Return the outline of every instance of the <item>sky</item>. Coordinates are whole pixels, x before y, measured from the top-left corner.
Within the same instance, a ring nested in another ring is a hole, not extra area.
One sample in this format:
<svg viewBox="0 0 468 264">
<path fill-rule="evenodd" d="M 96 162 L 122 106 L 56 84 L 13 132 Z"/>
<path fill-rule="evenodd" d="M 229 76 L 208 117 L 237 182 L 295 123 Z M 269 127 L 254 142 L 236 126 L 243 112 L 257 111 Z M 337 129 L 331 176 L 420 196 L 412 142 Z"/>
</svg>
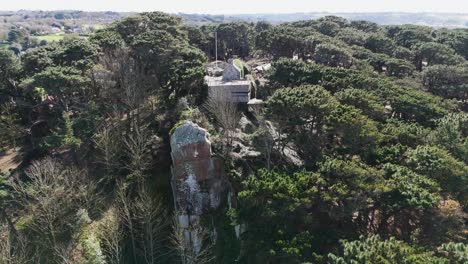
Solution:
<svg viewBox="0 0 468 264">
<path fill-rule="evenodd" d="M 0 10 L 7 10 L 12 11 L 21 9 L 34 10 L 73 10 L 96 11 L 162 11 L 172 13 L 179 13 L 226 14 L 280 13 L 305 12 L 419 12 L 445 12 L 468 13 L 468 0 L 319 0 L 234 0 L 232 1 L 224 0 L 108 0 L 0 0 Z"/>
</svg>

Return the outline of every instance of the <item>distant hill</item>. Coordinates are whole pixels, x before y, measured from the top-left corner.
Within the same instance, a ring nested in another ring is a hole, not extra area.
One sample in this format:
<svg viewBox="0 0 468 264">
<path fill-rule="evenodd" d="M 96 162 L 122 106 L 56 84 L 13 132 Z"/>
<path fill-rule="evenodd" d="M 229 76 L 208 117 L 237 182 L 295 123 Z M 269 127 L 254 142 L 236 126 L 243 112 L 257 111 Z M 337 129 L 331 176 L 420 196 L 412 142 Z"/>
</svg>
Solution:
<svg viewBox="0 0 468 264">
<path fill-rule="evenodd" d="M 438 28 L 442 27 L 451 28 L 468 28 L 468 14 L 444 13 L 339 13 L 316 12 L 311 13 L 271 14 L 245 14 L 223 15 L 195 14 L 190 14 L 178 13 L 188 24 L 197 25 L 209 23 L 219 23 L 237 21 L 246 21 L 250 22 L 265 21 L 275 24 L 304 20 L 315 19 L 326 16 L 333 15 L 343 17 L 349 20 L 365 20 L 377 23 L 381 25 L 388 25 L 409 24 L 424 25 Z M 8 32 L 13 28 L 25 28 L 33 35 L 45 36 L 66 33 L 74 33 L 82 35 L 87 35 L 109 24 L 137 13 L 105 12 L 90 12 L 69 10 L 63 11 L 40 11 L 21 10 L 17 11 L 0 11 L 0 42 L 6 40 Z"/>
<path fill-rule="evenodd" d="M 177 14 L 185 18 L 188 23 L 197 24 L 215 22 L 225 22 L 243 20 L 251 22 L 266 21 L 273 23 L 291 22 L 301 20 L 317 19 L 318 18 L 331 15 L 343 17 L 352 20 L 365 20 L 377 23 L 381 25 L 389 25 L 410 24 L 423 25 L 435 27 L 460 28 L 468 28 L 468 14 L 456 13 L 396 13 L 392 12 L 384 13 L 337 13 L 318 12 L 314 13 L 301 13 L 279 14 L 246 14 L 224 15 L 183 14 Z"/>
<path fill-rule="evenodd" d="M 93 32 L 111 23 L 133 14 L 135 13 L 103 12 L 89 12 L 68 10 L 60 11 L 38 11 L 21 10 L 17 11 L 0 11 L 0 42 L 6 39 L 9 31 L 13 28 L 25 28 L 33 35 L 39 35 L 43 36 L 52 34 L 65 33 L 88 34 Z"/>
</svg>

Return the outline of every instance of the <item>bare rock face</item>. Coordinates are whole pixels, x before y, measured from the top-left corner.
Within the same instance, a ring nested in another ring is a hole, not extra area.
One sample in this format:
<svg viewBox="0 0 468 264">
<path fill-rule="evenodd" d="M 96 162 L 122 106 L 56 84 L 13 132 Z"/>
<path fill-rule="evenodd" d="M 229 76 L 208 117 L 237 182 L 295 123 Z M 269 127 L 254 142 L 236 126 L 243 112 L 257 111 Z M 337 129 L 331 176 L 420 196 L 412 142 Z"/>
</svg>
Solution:
<svg viewBox="0 0 468 264">
<path fill-rule="evenodd" d="M 208 131 L 187 120 L 184 124 L 175 129 L 171 137 L 171 154 L 173 162 L 172 173 L 172 183 L 179 226 L 183 229 L 185 244 L 197 254 L 201 251 L 204 229 L 200 223 L 200 217 L 211 208 L 216 209 L 220 204 L 223 196 L 228 185 L 226 179 L 223 162 L 220 158 L 212 157 L 211 146 Z"/>
</svg>

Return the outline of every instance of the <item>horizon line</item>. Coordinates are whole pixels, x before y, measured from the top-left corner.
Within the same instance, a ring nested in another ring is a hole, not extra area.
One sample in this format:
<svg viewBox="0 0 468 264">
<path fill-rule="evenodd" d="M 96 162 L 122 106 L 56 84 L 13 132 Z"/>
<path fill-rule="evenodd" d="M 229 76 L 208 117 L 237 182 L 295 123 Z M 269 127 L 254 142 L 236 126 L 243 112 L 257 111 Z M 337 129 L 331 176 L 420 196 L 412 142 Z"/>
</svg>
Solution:
<svg viewBox="0 0 468 264">
<path fill-rule="evenodd" d="M 241 13 L 208 13 L 192 12 L 194 13 L 186 12 L 172 12 L 157 10 L 132 11 L 128 10 L 123 11 L 115 10 L 90 10 L 68 9 L 28 9 L 8 10 L 4 10 L 0 9 L 0 12 L 19 12 L 23 11 L 34 12 L 79 12 L 102 13 L 110 12 L 119 13 L 134 13 L 157 12 L 161 12 L 171 14 L 203 15 L 277 15 L 300 14 L 381 14 L 385 13 L 408 14 L 447 14 L 468 15 L 468 12 L 451 12 L 425 11 L 316 11 L 294 12 L 259 12 L 253 13 L 249 12 Z"/>
</svg>

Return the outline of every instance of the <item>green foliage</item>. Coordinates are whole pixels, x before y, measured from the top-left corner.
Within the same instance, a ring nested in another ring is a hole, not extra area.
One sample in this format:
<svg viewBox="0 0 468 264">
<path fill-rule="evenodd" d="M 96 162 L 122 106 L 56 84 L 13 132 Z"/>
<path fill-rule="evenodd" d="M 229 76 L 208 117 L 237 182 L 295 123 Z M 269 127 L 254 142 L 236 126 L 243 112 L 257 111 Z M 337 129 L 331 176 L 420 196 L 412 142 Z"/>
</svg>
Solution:
<svg viewBox="0 0 468 264">
<path fill-rule="evenodd" d="M 405 264 L 416 263 L 420 264 L 427 263 L 447 263 L 449 262 L 431 255 L 432 254 L 421 249 L 415 248 L 401 241 L 391 238 L 387 240 L 382 240 L 377 236 L 373 236 L 369 237 L 361 237 L 360 240 L 352 241 L 342 241 L 341 243 L 343 252 L 340 255 L 328 254 L 329 263 L 338 264 L 353 263 L 364 263 L 387 264 L 394 263 Z"/>
<path fill-rule="evenodd" d="M 380 136 L 375 122 L 369 119 L 364 115 L 362 115 L 361 111 L 351 106 L 345 105 L 338 105 L 327 117 L 327 129 L 328 133 L 332 134 L 335 141 L 331 145 L 338 151 L 344 151 L 349 154 L 354 154 L 361 153 L 363 157 L 369 151 L 373 149 L 380 140 Z"/>
<path fill-rule="evenodd" d="M 442 118 L 437 121 L 437 126 L 430 136 L 432 142 L 437 144 L 446 149 L 454 155 L 466 163 L 468 161 L 467 157 L 468 149 L 468 115 L 465 113 L 452 113 Z"/>
<path fill-rule="evenodd" d="M 62 117 L 62 121 L 61 119 L 60 125 L 57 130 L 50 135 L 45 137 L 46 138 L 41 139 L 40 146 L 43 150 L 51 150 L 57 148 L 71 149 L 75 149 L 79 147 L 82 143 L 80 139 L 76 137 L 73 128 L 73 122 L 70 118 L 68 112 L 63 112 Z"/>
<path fill-rule="evenodd" d="M 413 208 L 420 209 L 432 207 L 439 199 L 438 193 L 439 187 L 437 183 L 425 176 L 416 173 L 407 168 L 392 164 L 385 164 L 383 168 L 387 179 L 386 193 L 385 195 L 388 202 L 387 206 L 392 210 L 399 210 L 407 208 Z"/>
<path fill-rule="evenodd" d="M 12 28 L 8 34 L 8 41 L 11 42 L 18 43 L 22 43 L 28 39 L 29 37 L 29 32 L 24 28 Z"/>
<path fill-rule="evenodd" d="M 388 110 L 385 109 L 385 101 L 381 98 L 376 95 L 372 92 L 365 91 L 360 89 L 351 88 L 340 91 L 334 95 L 341 103 L 351 105 L 359 109 L 366 115 L 374 119 L 379 120 L 385 120 L 388 115 Z"/>
<path fill-rule="evenodd" d="M 456 54 L 454 50 L 447 46 L 439 43 L 430 42 L 424 43 L 419 45 L 417 51 L 417 57 L 421 60 L 426 60 L 428 65 L 431 66 L 440 64 L 449 65 L 453 65 L 460 64 L 464 62 L 464 58 Z"/>
<path fill-rule="evenodd" d="M 258 177 L 252 177 L 244 183 L 244 190 L 238 194 L 241 205 L 241 209 L 239 213 L 240 220 L 249 222 L 249 232 L 245 234 L 245 241 L 250 241 L 248 246 L 244 247 L 248 252 L 247 256 L 256 251 L 258 256 L 264 256 L 264 258 L 253 260 L 263 262 L 268 259 L 272 260 L 277 259 L 303 259 L 309 254 L 313 246 L 310 242 L 313 236 L 310 232 L 297 230 L 297 225 L 294 223 L 302 223 L 312 226 L 317 224 L 312 214 L 306 212 L 308 205 L 314 202 L 318 194 L 318 186 L 314 186 L 319 179 L 318 175 L 304 171 L 291 174 L 262 170 L 258 172 Z"/>
<path fill-rule="evenodd" d="M 314 56 L 317 63 L 329 66 L 336 67 L 340 67 L 349 68 L 352 64 L 352 57 L 350 53 L 346 50 L 338 47 L 332 44 L 321 44 L 317 45 Z"/>
<path fill-rule="evenodd" d="M 395 119 L 388 119 L 383 129 L 383 132 L 386 136 L 386 140 L 393 144 L 401 144 L 412 147 L 425 143 L 430 130 L 425 128 L 421 126 L 416 123 L 409 123 L 405 122 Z"/>
<path fill-rule="evenodd" d="M 398 59 L 390 59 L 385 62 L 385 63 L 387 67 L 387 74 L 391 76 L 402 77 L 411 75 L 415 68 L 413 65 L 408 62 L 404 60 Z"/>
<path fill-rule="evenodd" d="M 323 147 L 325 132 L 323 127 L 325 123 L 327 115 L 337 106 L 337 101 L 332 97 L 330 93 L 320 86 L 302 86 L 295 88 L 285 88 L 277 90 L 268 100 L 268 107 L 266 110 L 266 117 L 276 123 L 280 133 L 286 136 L 287 141 L 282 143 L 292 142 L 297 146 L 309 146 L 306 148 L 298 148 L 299 154 L 306 160 L 311 163 L 317 160 L 319 151 Z M 284 116 L 284 109 L 289 109 L 289 114 Z"/>
<path fill-rule="evenodd" d="M 463 204 L 467 204 L 468 200 L 465 186 L 468 184 L 468 166 L 464 163 L 451 156 L 448 152 L 437 147 L 425 146 L 418 146 L 415 150 L 410 150 L 405 154 L 408 158 L 407 162 L 409 166 L 413 168 L 415 172 L 425 175 L 432 179 L 436 180 L 443 189 L 446 192 L 456 196 Z"/>
<path fill-rule="evenodd" d="M 280 59 L 272 64 L 272 67 L 268 75 L 269 80 L 276 86 L 297 86 L 303 84 L 318 84 L 322 76 L 320 71 L 320 67 L 314 64 L 307 64 L 301 61 L 296 60 L 284 59 Z"/>
<path fill-rule="evenodd" d="M 231 58 L 235 55 L 243 58 L 249 55 L 253 47 L 254 41 L 254 34 L 252 26 L 247 23 L 239 22 L 237 23 L 229 23 L 221 24 L 217 26 L 216 30 L 218 37 L 218 52 L 221 58 Z"/>
<path fill-rule="evenodd" d="M 366 41 L 367 42 L 363 45 L 370 50 L 376 53 L 381 53 L 389 55 L 393 52 L 395 46 L 394 42 L 390 39 L 381 34 L 377 33 L 378 34 L 371 34 L 367 37 Z"/>
<path fill-rule="evenodd" d="M 83 76 L 82 72 L 78 69 L 67 66 L 63 67 L 59 66 L 52 66 L 46 68 L 42 71 L 32 76 L 32 79 L 27 79 L 22 82 L 23 87 L 31 90 L 37 87 L 43 87 L 47 94 L 57 96 L 61 101 L 63 110 L 67 111 L 69 106 L 74 103 L 78 103 L 89 87 L 88 85 L 90 80 L 87 76 Z"/>
<path fill-rule="evenodd" d="M 401 27 L 401 29 L 395 34 L 394 38 L 398 46 L 402 46 L 406 48 L 411 48 L 415 45 L 424 42 L 429 42 L 433 39 L 431 34 L 432 29 L 428 27 L 416 26 L 408 26 L 406 25 Z"/>
<path fill-rule="evenodd" d="M 438 95 L 445 98 L 455 98 L 461 100 L 463 100 L 468 92 L 468 85 L 466 84 L 468 81 L 468 67 L 463 65 L 455 66 L 439 65 L 429 67 L 423 71 L 423 82 L 427 89 L 434 94 Z"/>
<path fill-rule="evenodd" d="M 1 100 L 0 98 L 0 103 L 4 103 L 8 98 L 15 95 L 16 83 L 19 74 L 21 69 L 19 61 L 14 55 L 13 53 L 8 50 L 0 49 L 0 94 Z"/>
<path fill-rule="evenodd" d="M 441 254 L 449 258 L 450 262 L 450 263 L 459 264 L 466 263 L 468 260 L 468 245 L 467 245 L 463 243 L 457 243 L 452 242 L 444 244 L 437 250 L 441 253 Z"/>
<path fill-rule="evenodd" d="M 0 104 L 5 105 L 0 115 L 1 145 L 7 147 L 13 140 L 24 152 L 24 167 L 39 156 L 50 152 L 64 161 L 60 162 L 48 159 L 33 163 L 25 172 L 20 165 L 12 178 L 0 177 L 0 216 L 6 220 L 12 234 L 18 232 L 18 241 L 24 237 L 28 256 L 40 252 L 34 263 L 58 262 L 63 245 L 76 245 L 69 254 L 81 253 L 82 261 L 92 263 L 114 262 L 173 261 L 167 242 L 169 235 L 166 220 L 170 214 L 159 200 L 142 189 L 155 172 L 170 171 L 169 137 L 180 124 L 179 120 L 192 120 L 215 135 L 224 133 L 206 118 L 200 106 L 207 95 L 205 63 L 215 58 L 214 35 L 218 36 L 219 60 L 232 59 L 241 68 L 271 61 L 273 67 L 255 89 L 267 103 L 260 112 L 243 114 L 249 122 L 233 134 L 234 152 L 223 157 L 237 166 L 229 165 L 230 207 L 211 211 L 202 217 L 204 226 L 215 227 L 217 263 L 266 263 L 466 263 L 466 247 L 464 241 L 468 172 L 468 125 L 466 112 L 468 39 L 466 30 L 435 29 L 409 25 L 383 27 L 367 21 L 348 21 L 340 17 L 328 16 L 320 19 L 279 24 L 236 22 L 207 23 L 200 26 L 184 25 L 182 18 L 158 12 L 151 12 L 125 18 L 106 27 L 89 38 L 68 38 L 41 46 L 19 29 L 12 29 L 12 51 L 0 49 Z M 101 204 L 112 212 L 111 223 L 96 229 Z M 157 191 L 170 194 L 169 178 L 157 176 Z M 58 13 L 61 26 L 65 26 L 78 13 Z M 98 200 L 94 185 L 84 179 L 89 173 L 106 197 Z M 254 58 L 241 65 L 236 57 Z M 69 169 L 75 161 L 80 170 Z M 123 184 L 116 193 L 116 185 L 121 179 Z M 209 188 L 211 180 L 200 185 Z"/>
</svg>

